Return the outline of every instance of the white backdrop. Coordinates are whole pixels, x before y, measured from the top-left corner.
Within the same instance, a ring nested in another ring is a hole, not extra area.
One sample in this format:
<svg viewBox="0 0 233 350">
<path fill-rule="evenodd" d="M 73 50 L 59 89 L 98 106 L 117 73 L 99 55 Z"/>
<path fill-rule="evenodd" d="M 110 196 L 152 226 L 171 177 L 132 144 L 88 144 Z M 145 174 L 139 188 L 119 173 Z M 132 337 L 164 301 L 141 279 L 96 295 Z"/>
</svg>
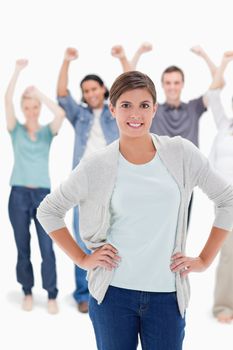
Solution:
<svg viewBox="0 0 233 350">
<path fill-rule="evenodd" d="M 124 1 L 101 0 L 97 1 L 64 0 L 50 1 L 10 0 L 0 3 L 0 43 L 1 47 L 0 64 L 0 147 L 2 155 L 0 159 L 0 191 L 1 195 L 0 208 L 1 227 L 0 240 L 0 314 L 1 328 L 0 347 L 5 350 L 12 350 L 16 345 L 18 350 L 39 349 L 53 347 L 59 349 L 65 348 L 95 349 L 94 335 L 88 317 L 78 313 L 70 295 L 74 287 L 73 266 L 66 256 L 56 248 L 58 273 L 60 313 L 56 316 L 49 316 L 45 311 L 46 294 L 41 288 L 39 247 L 32 225 L 32 258 L 35 269 L 35 308 L 30 314 L 20 310 L 21 295 L 20 287 L 15 280 L 15 271 L 16 251 L 12 232 L 7 213 L 7 203 L 10 188 L 8 184 L 13 162 L 10 138 L 6 131 L 4 115 L 4 92 L 14 68 L 16 58 L 29 58 L 29 65 L 21 74 L 15 94 L 15 105 L 18 118 L 22 120 L 19 104 L 22 91 L 28 85 L 34 85 L 55 100 L 57 76 L 66 46 L 74 46 L 79 50 L 80 58 L 71 65 L 69 80 L 70 89 L 76 98 L 80 98 L 79 83 L 83 76 L 89 73 L 98 73 L 109 87 L 117 75 L 121 73 L 120 63 L 109 54 L 113 44 L 123 44 L 127 53 L 130 57 L 144 40 L 153 43 L 153 51 L 144 55 L 137 68 L 150 75 L 157 87 L 159 101 L 163 103 L 164 97 L 160 85 L 160 76 L 163 69 L 172 64 L 180 66 L 185 72 L 185 87 L 183 93 L 183 101 L 196 97 L 205 92 L 211 81 L 210 73 L 202 60 L 190 52 L 190 46 L 201 44 L 218 65 L 224 50 L 233 49 L 232 38 L 233 24 L 232 20 L 231 1 L 192 0 Z M 233 326 L 219 325 L 211 316 L 216 260 L 209 270 L 202 274 L 191 275 L 192 294 L 191 303 L 187 313 L 187 326 L 184 350 L 208 349 L 217 350 L 224 344 L 224 349 L 229 350 L 233 349 Z M 50 159 L 50 170 L 53 188 L 68 175 L 71 168 L 74 136 L 71 126 L 65 121 L 61 131 L 52 144 Z M 198 254 L 209 232 L 213 218 L 213 206 L 203 194 L 196 190 L 188 243 L 188 254 Z M 200 122 L 200 147 L 204 154 L 208 155 L 216 131 L 211 114 L 207 111 Z M 222 95 L 227 113 L 232 116 L 231 101 L 233 82 L 233 66 L 228 66 L 226 73 L 226 86 Z M 42 123 L 47 122 L 52 117 L 47 109 L 42 109 Z M 67 224 L 71 227 L 71 214 L 67 218 Z"/>
</svg>

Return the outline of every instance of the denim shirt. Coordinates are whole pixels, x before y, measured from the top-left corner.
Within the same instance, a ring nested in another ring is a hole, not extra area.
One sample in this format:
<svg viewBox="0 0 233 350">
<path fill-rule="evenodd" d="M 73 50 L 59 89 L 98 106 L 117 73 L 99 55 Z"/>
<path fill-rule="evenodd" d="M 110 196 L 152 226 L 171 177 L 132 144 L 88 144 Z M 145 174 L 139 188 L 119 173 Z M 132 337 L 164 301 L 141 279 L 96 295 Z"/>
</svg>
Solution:
<svg viewBox="0 0 233 350">
<path fill-rule="evenodd" d="M 75 168 L 80 161 L 85 151 L 90 133 L 94 120 L 94 115 L 91 108 L 84 104 L 78 104 L 72 97 L 68 91 L 68 95 L 63 97 L 58 97 L 58 102 L 61 107 L 65 110 L 67 119 L 69 120 L 73 127 L 75 131 L 75 139 L 73 159 L 73 168 Z M 100 122 L 107 145 L 114 141 L 119 137 L 119 133 L 115 119 L 112 116 L 107 105 L 105 103 L 100 117 Z"/>
</svg>

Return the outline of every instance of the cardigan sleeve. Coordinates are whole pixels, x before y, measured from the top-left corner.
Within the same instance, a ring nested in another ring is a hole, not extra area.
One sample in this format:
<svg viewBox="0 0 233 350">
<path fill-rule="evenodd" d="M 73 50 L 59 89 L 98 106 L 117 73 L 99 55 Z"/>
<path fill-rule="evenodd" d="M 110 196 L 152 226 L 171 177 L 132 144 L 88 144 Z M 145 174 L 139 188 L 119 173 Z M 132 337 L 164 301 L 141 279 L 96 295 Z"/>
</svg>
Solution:
<svg viewBox="0 0 233 350">
<path fill-rule="evenodd" d="M 183 140 L 184 151 L 185 157 L 185 163 L 188 170 L 187 175 L 187 181 L 192 188 L 196 186 L 202 189 L 205 194 L 214 202 L 216 209 L 215 214 L 215 218 L 213 226 L 230 231 L 232 230 L 233 226 L 233 187 L 217 172 L 214 169 L 207 158 L 203 155 L 197 147 L 187 140 Z"/>
<path fill-rule="evenodd" d="M 86 199 L 88 195 L 88 184 L 87 177 L 84 166 L 80 163 L 71 173 L 67 180 L 66 180 L 56 189 L 51 193 L 46 196 L 39 206 L 37 210 L 37 217 L 40 223 L 47 233 L 57 230 L 66 226 L 65 221 L 65 216 L 67 211 L 72 208 L 78 205 L 82 201 Z"/>
</svg>

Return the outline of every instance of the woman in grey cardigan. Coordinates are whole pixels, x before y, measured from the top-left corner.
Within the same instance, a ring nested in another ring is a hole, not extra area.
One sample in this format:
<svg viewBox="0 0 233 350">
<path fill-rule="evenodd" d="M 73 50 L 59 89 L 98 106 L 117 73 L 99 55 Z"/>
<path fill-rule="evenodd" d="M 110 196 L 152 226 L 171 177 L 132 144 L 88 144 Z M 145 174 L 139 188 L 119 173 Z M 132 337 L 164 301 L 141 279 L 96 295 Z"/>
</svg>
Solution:
<svg viewBox="0 0 233 350">
<path fill-rule="evenodd" d="M 143 349 L 181 350 L 184 336 L 185 320 L 185 312 L 189 298 L 189 285 L 187 275 L 191 272 L 204 271 L 212 262 L 233 225 L 233 188 L 212 169 L 208 161 L 192 143 L 179 137 L 172 138 L 150 134 L 149 130 L 157 108 L 155 86 L 149 77 L 137 71 L 132 71 L 118 76 L 110 91 L 110 109 L 117 122 L 120 134 L 120 139 L 82 161 L 65 181 L 51 194 L 47 196 L 38 209 L 38 219 L 50 236 L 71 258 L 76 264 L 88 271 L 88 282 L 90 293 L 89 312 L 94 328 L 98 350 L 136 350 L 139 336 Z M 193 258 L 185 256 L 185 249 L 188 205 L 192 191 L 197 184 L 216 204 L 216 215 L 208 240 L 200 254 Z M 67 229 L 64 220 L 66 211 L 78 204 L 80 209 L 80 232 L 85 243 L 92 251 L 92 255 L 86 255 L 78 246 Z"/>
</svg>

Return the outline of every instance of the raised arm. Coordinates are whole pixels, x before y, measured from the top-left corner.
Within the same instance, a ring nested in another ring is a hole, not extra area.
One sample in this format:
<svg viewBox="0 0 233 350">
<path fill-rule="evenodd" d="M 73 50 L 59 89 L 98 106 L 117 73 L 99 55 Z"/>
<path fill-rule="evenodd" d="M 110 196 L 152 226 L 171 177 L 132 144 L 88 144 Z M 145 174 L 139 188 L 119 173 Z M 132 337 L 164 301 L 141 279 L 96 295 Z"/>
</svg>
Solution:
<svg viewBox="0 0 233 350">
<path fill-rule="evenodd" d="M 37 99 L 46 105 L 47 108 L 53 113 L 54 117 L 50 125 L 53 134 L 59 133 L 58 132 L 61 126 L 65 116 L 65 112 L 60 106 L 45 95 L 38 89 L 36 87 L 32 86 L 26 89 L 25 94 L 26 94 L 31 97 Z"/>
<path fill-rule="evenodd" d="M 60 98 L 61 97 L 67 96 L 68 80 L 68 72 L 70 64 L 70 62 L 78 58 L 78 51 L 74 48 L 67 48 L 65 52 L 64 58 L 59 74 L 57 86 L 57 94 Z"/>
<path fill-rule="evenodd" d="M 213 78 L 216 72 L 217 68 L 217 67 L 204 50 L 201 46 L 197 45 L 195 46 L 193 46 L 190 50 L 195 54 L 199 56 L 204 59 L 210 71 L 212 78 Z M 224 84 L 224 79 L 222 82 L 223 86 Z"/>
<path fill-rule="evenodd" d="M 140 58 L 142 54 L 146 53 L 152 50 L 152 44 L 148 43 L 149 42 L 145 42 L 140 45 L 140 46 L 137 50 L 132 58 L 130 63 L 131 63 L 132 70 L 136 70 L 137 65 Z"/>
<path fill-rule="evenodd" d="M 131 61 L 128 59 L 125 53 L 124 49 L 121 45 L 117 45 L 112 47 L 111 52 L 112 56 L 118 58 L 121 64 L 124 73 L 125 72 L 135 70 L 136 70 L 137 65 L 140 58 L 142 54 L 148 52 L 152 50 L 152 45 L 149 43 L 146 42 L 141 45 L 140 46 L 135 53 Z"/>
<path fill-rule="evenodd" d="M 27 66 L 28 62 L 28 61 L 24 59 L 20 59 L 16 61 L 15 69 L 12 77 L 7 88 L 5 95 L 5 109 L 7 125 L 7 129 L 11 131 L 13 130 L 16 124 L 16 119 L 13 101 L 13 98 L 16 84 L 20 73 L 22 69 L 23 69 Z"/>
<path fill-rule="evenodd" d="M 126 56 L 123 46 L 119 45 L 116 45 L 112 47 L 111 52 L 112 56 L 119 59 L 120 62 L 123 70 L 123 72 L 127 72 L 133 70 L 130 62 Z"/>
<path fill-rule="evenodd" d="M 204 50 L 201 46 L 197 45 L 198 46 L 193 46 L 191 49 L 192 52 L 202 58 L 206 63 L 209 69 L 213 80 L 216 74 L 217 68 L 217 67 Z M 206 108 L 208 107 L 208 99 L 205 94 L 203 97 L 203 102 Z M 219 83 L 221 89 L 224 85 L 225 84 L 224 79 L 220 79 Z"/>
<path fill-rule="evenodd" d="M 217 68 L 216 68 L 211 85 L 210 84 L 210 89 L 219 89 L 223 87 L 224 83 L 224 73 L 227 66 L 229 62 L 233 60 L 233 51 L 228 51 L 224 53 L 220 66 Z"/>
</svg>

